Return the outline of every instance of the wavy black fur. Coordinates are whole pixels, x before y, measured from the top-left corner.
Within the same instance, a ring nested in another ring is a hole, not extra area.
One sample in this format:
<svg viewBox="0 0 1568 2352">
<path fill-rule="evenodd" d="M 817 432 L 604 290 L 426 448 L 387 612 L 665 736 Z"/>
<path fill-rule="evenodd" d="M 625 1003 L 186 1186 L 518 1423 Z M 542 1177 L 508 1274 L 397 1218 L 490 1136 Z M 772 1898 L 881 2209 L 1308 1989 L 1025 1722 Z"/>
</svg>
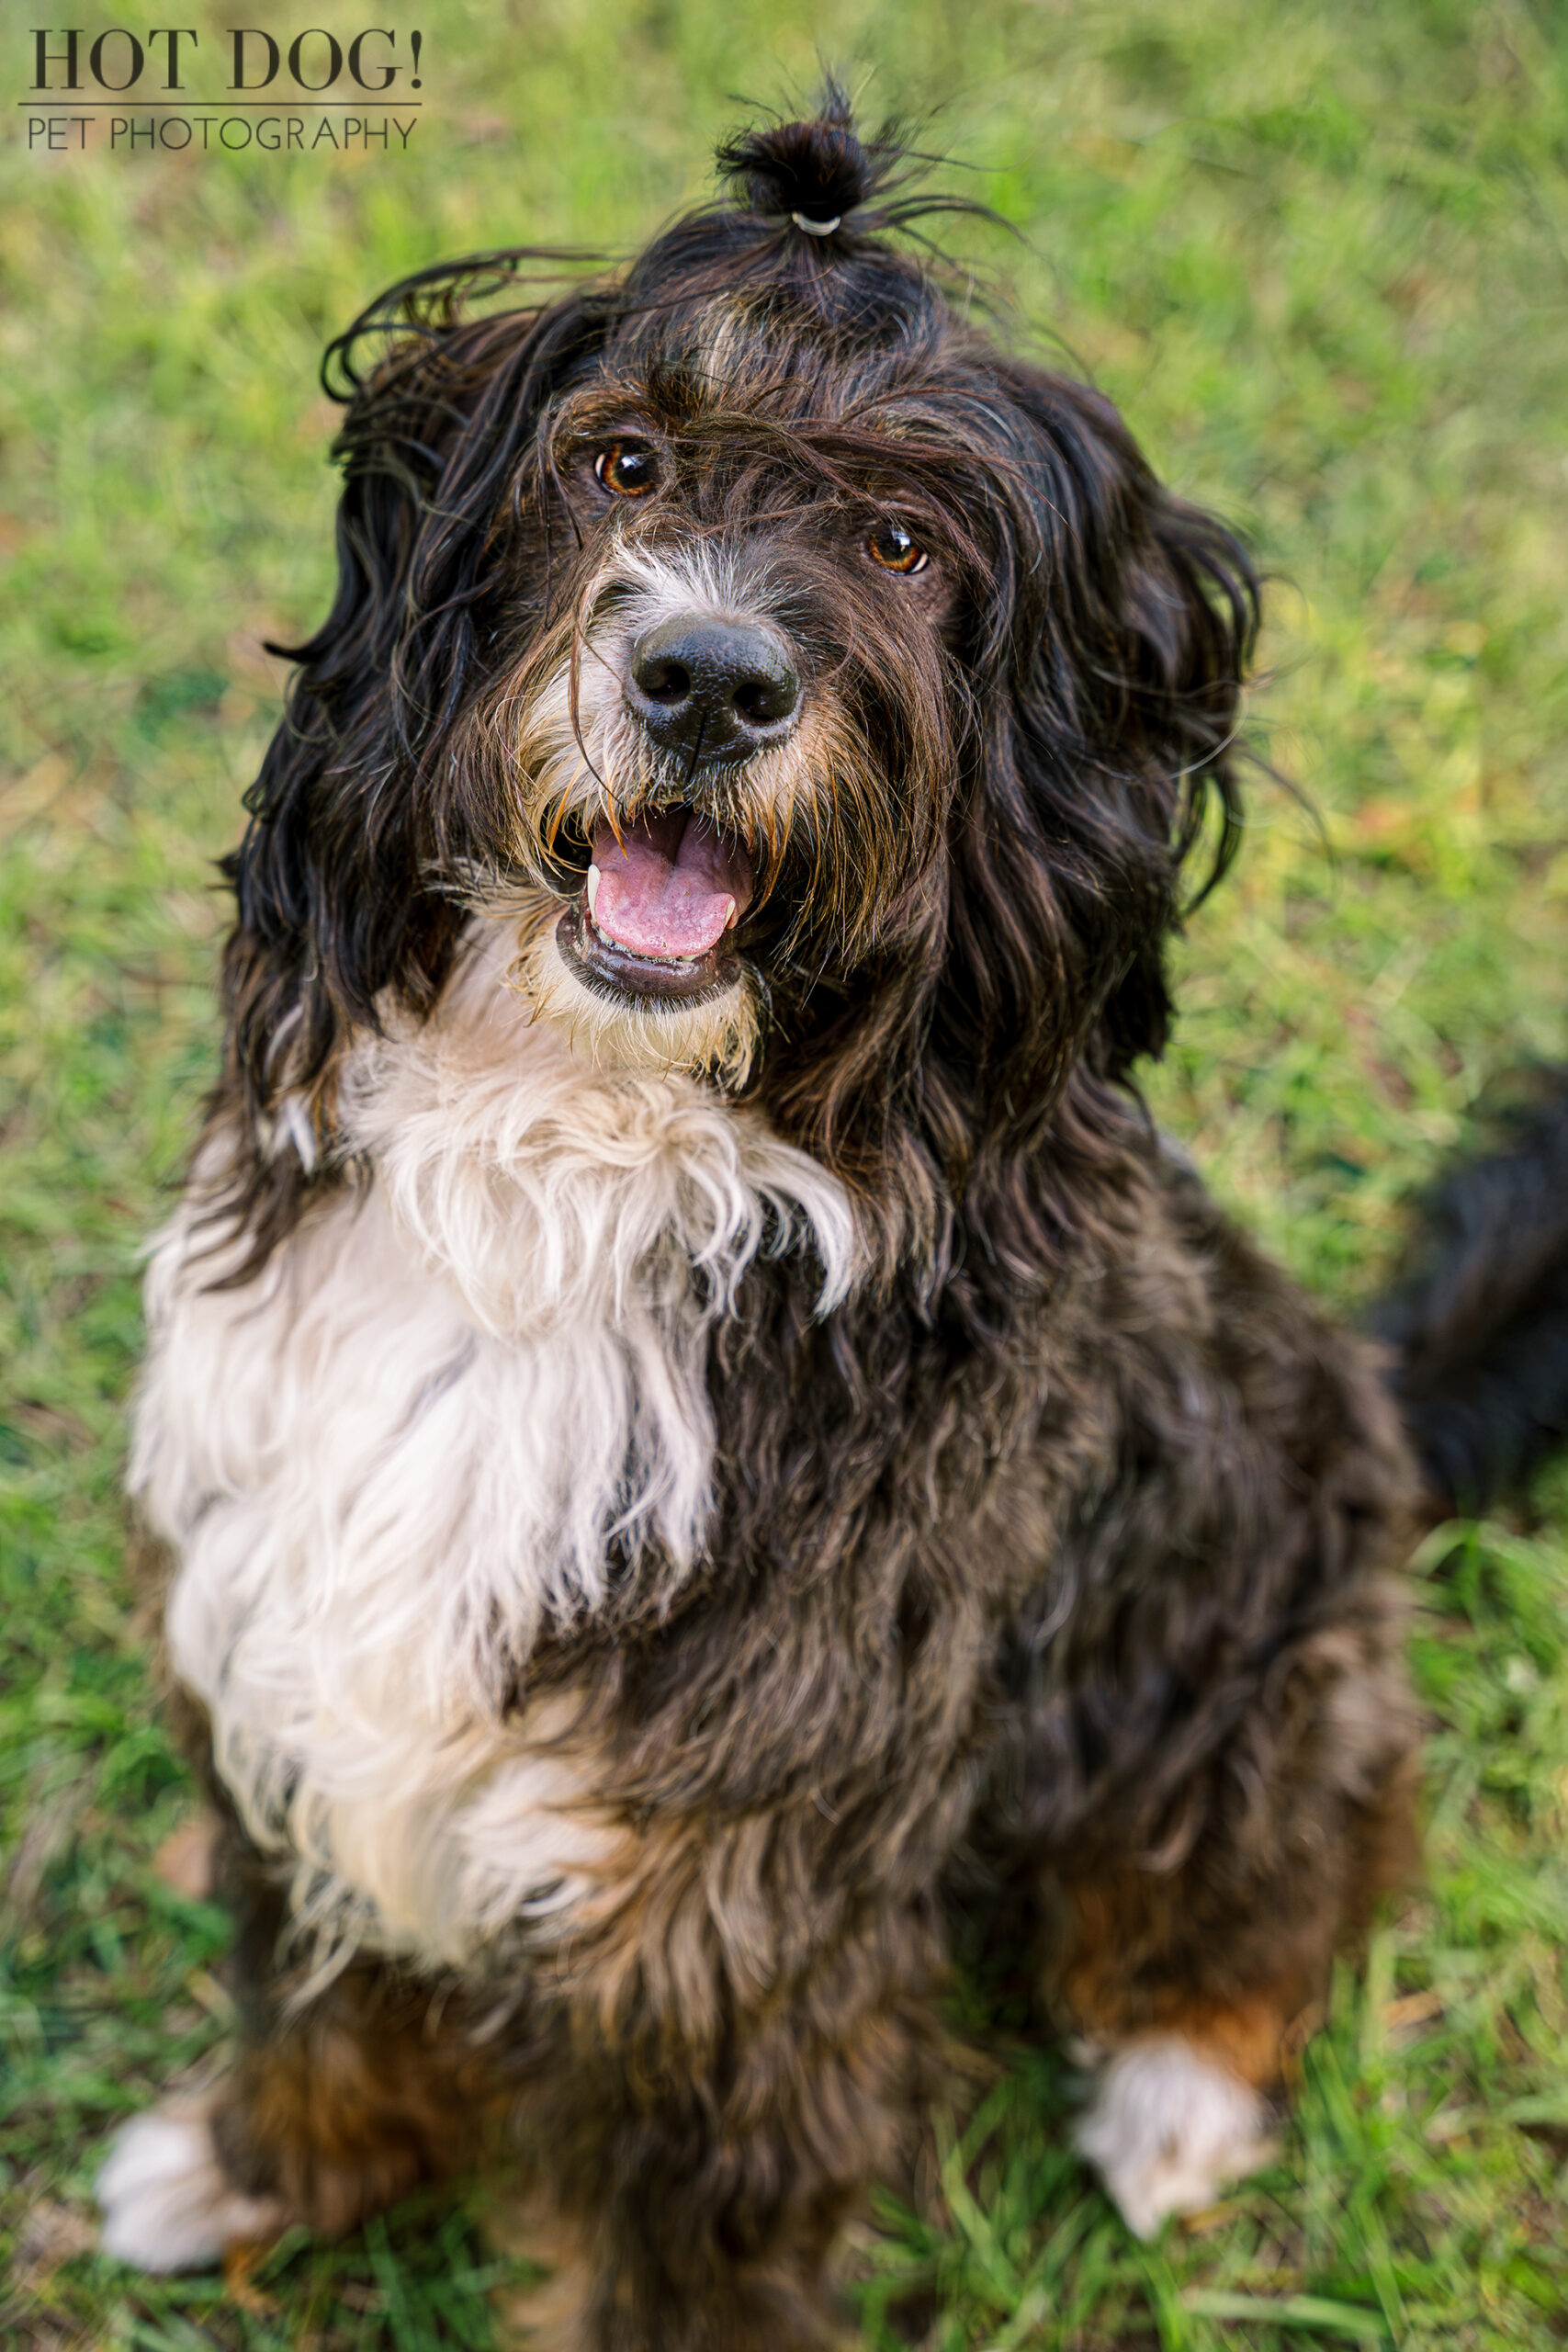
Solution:
<svg viewBox="0 0 1568 2352">
<path fill-rule="evenodd" d="M 1179 911 L 1180 871 L 1217 802 L 1216 876 L 1238 841 L 1236 708 L 1258 619 L 1258 578 L 1239 540 L 1158 484 L 1110 402 L 1085 387 L 1002 355 L 962 328 L 931 273 L 868 235 L 817 240 L 770 215 L 716 206 L 678 220 L 622 277 L 581 287 L 537 309 L 468 313 L 541 256 L 523 248 L 422 273 L 380 298 L 331 349 L 327 379 L 350 403 L 335 448 L 344 472 L 336 603 L 297 659 L 288 718 L 248 797 L 253 823 L 230 867 L 240 912 L 228 959 L 230 1102 L 263 1135 L 281 1092 L 316 1097 L 349 1030 L 373 1022 L 383 989 L 420 1011 L 437 999 L 464 917 L 451 877 L 494 860 L 498 811 L 463 786 L 449 755 L 463 710 L 512 669 L 551 613 L 575 548 L 573 521 L 542 462 L 540 426 L 554 406 L 606 368 L 665 368 L 677 393 L 690 318 L 713 296 L 753 292 L 767 370 L 807 398 L 829 363 L 840 409 L 942 393 L 926 445 L 905 458 L 908 489 L 962 544 L 973 691 L 960 758 L 989 776 L 985 808 L 963 786 L 949 827 L 953 862 L 919 936 L 858 975 L 852 1005 L 829 985 L 802 989 L 756 1082 L 783 1125 L 886 1193 L 893 1259 L 906 1227 L 922 1236 L 935 1279 L 960 1255 L 1024 1282 L 1076 1220 L 1063 1190 L 1064 1152 L 1096 1158 L 1095 1137 L 1126 1117 L 1117 1091 L 1136 1057 L 1161 1049 L 1168 1013 L 1164 946 Z M 259 1254 L 288 1230 L 309 1189 L 296 1162 L 262 1149 L 237 1179 Z M 836 427 L 837 446 L 800 444 L 801 461 L 819 472 L 900 461 L 899 447 Z M 838 174 L 850 139 L 838 110 L 788 134 Z M 896 157 L 876 146 L 855 185 L 874 195 Z M 789 145 L 782 130 L 726 151 L 752 160 Z M 963 1203 L 987 1238 L 971 1252 L 953 1224 Z M 909 198 L 899 222 L 943 203 Z M 330 1114 L 322 1114 L 322 1167 L 332 1164 Z M 358 355 L 390 341 L 367 375 Z"/>
<path fill-rule="evenodd" d="M 1043 2013 L 1118 2043 L 1174 2034 L 1249 2085 L 1274 2079 L 1283 2035 L 1389 1872 L 1409 1806 L 1397 1565 L 1410 1469 L 1374 1365 L 1236 1235 L 1153 1135 L 1134 1077 L 1168 1027 L 1167 947 L 1202 867 L 1222 871 L 1238 838 L 1238 702 L 1258 619 L 1258 574 L 1235 535 L 1162 486 L 1105 397 L 999 349 L 953 302 L 941 269 L 885 232 L 920 232 L 900 140 L 861 141 L 836 92 L 816 121 L 748 132 L 720 160 L 741 195 L 680 219 L 625 269 L 519 300 L 525 248 L 420 274 L 371 307 L 329 355 L 344 416 L 337 600 L 307 644 L 234 860 L 226 1069 L 200 1181 L 247 1240 L 249 1283 L 349 1179 L 335 1114 L 339 1070 L 389 1012 L 416 1025 L 436 1011 L 484 890 L 525 882 L 558 922 L 586 888 L 588 842 L 522 749 L 624 555 L 728 548 L 795 661 L 833 750 L 764 845 L 734 951 L 756 978 L 758 1044 L 743 1095 L 853 1196 L 872 1266 L 838 1308 L 818 1317 L 818 1268 L 788 1250 L 753 1265 L 711 1341 L 714 1512 L 698 1572 L 623 1562 L 604 1602 L 490 1678 L 521 1707 L 551 1682 L 573 1695 L 623 1849 L 614 1886 L 540 1972 L 495 1984 L 435 1982 L 365 1959 L 300 2013 L 255 1955 L 245 2051 L 214 2126 L 229 2177 L 333 2229 L 462 2156 L 462 2130 L 497 2102 L 514 2110 L 582 2258 L 564 2344 L 580 2352 L 799 2352 L 828 2340 L 827 2254 L 840 2216 L 908 2141 L 955 1907 L 1025 1917 Z M 658 493 L 612 515 L 595 469 L 629 432 L 660 457 Z M 867 539 L 892 514 L 931 556 L 929 571 L 893 582 Z M 742 813 L 747 787 L 731 775 L 691 786 Z"/>
</svg>

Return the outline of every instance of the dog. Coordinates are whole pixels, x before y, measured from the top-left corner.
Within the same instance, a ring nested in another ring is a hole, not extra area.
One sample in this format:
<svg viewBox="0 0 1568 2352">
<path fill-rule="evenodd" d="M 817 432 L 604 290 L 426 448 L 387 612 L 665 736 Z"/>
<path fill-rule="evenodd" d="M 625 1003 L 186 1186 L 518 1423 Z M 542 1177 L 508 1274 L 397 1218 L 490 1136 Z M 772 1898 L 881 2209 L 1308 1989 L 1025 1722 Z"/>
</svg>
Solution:
<svg viewBox="0 0 1568 2352">
<path fill-rule="evenodd" d="M 107 2250 L 152 2270 L 199 2264 L 294 2223 L 341 2233 L 415 2185 L 498 2156 L 521 2166 L 556 2269 L 541 2340 L 587 2349 L 807 2347 L 829 2337 L 833 2241 L 867 2185 L 899 2170 L 943 2052 L 938 2009 L 958 1917 L 1022 1917 L 1043 2029 L 1077 2036 L 1092 2073 L 1077 2141 L 1135 2232 L 1206 2203 L 1268 2150 L 1283 2044 L 1410 1849 L 1416 1722 L 1403 1664 L 1403 1561 L 1418 1480 L 1375 1352 L 1330 1323 L 1227 1222 L 1145 1113 L 1134 1072 L 1167 1035 L 1166 952 L 1201 859 L 1235 845 L 1238 702 L 1258 618 L 1258 578 L 1236 537 L 1160 485 L 1109 400 L 1006 352 L 951 297 L 897 135 L 862 138 L 834 88 L 812 120 L 763 123 L 721 148 L 722 198 L 679 220 L 625 269 L 523 304 L 505 254 L 417 277 L 368 311 L 328 356 L 345 402 L 337 600 L 299 665 L 233 859 L 224 1072 L 180 1210 L 154 1247 L 131 1486 L 171 1563 L 167 1655 L 220 1810 L 243 2046 L 218 2092 L 126 2126 L 99 2183 Z"/>
</svg>

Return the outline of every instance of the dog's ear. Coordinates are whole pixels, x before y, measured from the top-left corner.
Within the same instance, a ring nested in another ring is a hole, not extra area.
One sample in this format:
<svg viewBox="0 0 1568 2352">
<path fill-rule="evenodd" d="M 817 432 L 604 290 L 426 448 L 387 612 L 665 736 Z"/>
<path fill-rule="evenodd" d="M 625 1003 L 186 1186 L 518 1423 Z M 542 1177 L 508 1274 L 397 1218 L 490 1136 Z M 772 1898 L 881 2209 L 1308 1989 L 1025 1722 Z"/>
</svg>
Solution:
<svg viewBox="0 0 1568 2352">
<path fill-rule="evenodd" d="M 1230 857 L 1239 826 L 1235 737 L 1240 693 L 1258 620 L 1258 579 L 1244 547 L 1222 524 L 1173 496 L 1156 479 L 1111 402 L 1079 384 L 1005 360 L 996 366 L 1012 415 L 997 494 L 1009 514 L 998 561 L 987 728 L 976 789 L 959 812 L 951 848 L 947 957 L 925 1057 L 926 1094 L 942 1097 L 944 1127 L 971 1140 L 964 1196 L 1017 1267 L 1048 1257 L 1040 1172 L 1060 1160 L 1076 1099 L 1093 1089 L 1100 1106 L 1079 1122 L 1086 1136 L 1115 1126 L 1115 1093 L 1134 1060 L 1162 1048 L 1169 1012 L 1164 954 L 1183 907 L 1183 871 L 1206 842 L 1213 876 Z"/>
<path fill-rule="evenodd" d="M 1001 765 L 1017 788 L 1001 796 L 1003 820 L 1016 814 L 1024 833 L 1019 848 L 1042 859 L 1068 935 L 1063 942 L 1077 1023 L 1090 1012 L 1111 1065 L 1119 1071 L 1138 1055 L 1160 1050 L 1168 1010 L 1163 981 L 1163 945 L 1182 912 L 1183 872 L 1217 810 L 1208 888 L 1228 862 L 1238 839 L 1237 726 L 1241 691 L 1258 626 L 1258 577 L 1245 546 L 1224 524 L 1170 493 L 1155 476 L 1111 402 L 1082 384 L 1014 365 L 1004 370 L 1027 439 L 1017 454 L 1017 582 Z"/>
<path fill-rule="evenodd" d="M 457 910 L 432 881 L 432 869 L 456 854 L 437 771 L 441 739 L 480 665 L 494 617 L 497 524 L 524 497 L 542 412 L 555 388 L 603 332 L 592 297 L 570 297 L 547 308 L 463 319 L 457 298 L 475 274 L 470 264 L 460 279 L 440 272 L 382 298 L 327 355 L 346 379 L 347 413 L 333 448 L 345 476 L 337 521 L 338 592 L 326 623 L 302 646 L 273 648 L 299 663 L 281 723 L 246 801 L 251 822 L 225 869 L 236 893 L 237 921 L 225 957 L 228 1056 L 219 1108 L 240 1117 L 257 1168 L 271 1160 L 283 1171 L 267 1182 L 298 1184 L 329 1129 L 333 1059 L 351 1023 L 375 1025 L 377 997 L 390 988 L 415 1006 L 434 1001 L 452 950 Z M 398 339 L 363 379 L 354 372 L 354 356 L 367 334 L 390 330 Z"/>
<path fill-rule="evenodd" d="M 1166 979 L 1166 945 L 1183 917 L 1222 878 L 1240 844 L 1243 817 L 1239 771 L 1247 752 L 1239 733 L 1242 693 L 1261 617 L 1259 577 L 1247 547 L 1220 519 L 1170 493 L 1151 473 L 1115 412 L 1100 402 L 1106 446 L 1122 470 L 1120 498 L 1126 523 L 1108 594 L 1109 642 L 1092 624 L 1088 637 L 1089 673 L 1100 695 L 1094 733 L 1106 786 L 1105 805 L 1116 810 L 1115 860 L 1141 874 L 1141 887 L 1129 894 L 1130 924 L 1109 946 L 1119 971 L 1102 998 L 1095 1046 L 1105 1072 L 1118 1079 L 1137 1058 L 1164 1049 L 1171 1008 Z"/>
</svg>

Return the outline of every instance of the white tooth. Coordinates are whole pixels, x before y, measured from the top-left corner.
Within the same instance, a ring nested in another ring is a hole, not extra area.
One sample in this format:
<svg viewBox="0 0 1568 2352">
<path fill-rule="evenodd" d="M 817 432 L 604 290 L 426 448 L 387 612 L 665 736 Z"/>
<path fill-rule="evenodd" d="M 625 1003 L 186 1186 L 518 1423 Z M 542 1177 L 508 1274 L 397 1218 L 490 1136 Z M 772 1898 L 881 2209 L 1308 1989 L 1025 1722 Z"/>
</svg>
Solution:
<svg viewBox="0 0 1568 2352">
<path fill-rule="evenodd" d="M 736 903 L 732 897 L 728 901 L 728 909 L 723 928 L 727 930 L 736 924 L 738 918 L 738 911 Z"/>
<path fill-rule="evenodd" d="M 601 878 L 600 871 L 595 864 L 591 864 L 588 869 L 586 889 L 587 909 L 591 919 L 593 917 L 597 893 Z"/>
</svg>

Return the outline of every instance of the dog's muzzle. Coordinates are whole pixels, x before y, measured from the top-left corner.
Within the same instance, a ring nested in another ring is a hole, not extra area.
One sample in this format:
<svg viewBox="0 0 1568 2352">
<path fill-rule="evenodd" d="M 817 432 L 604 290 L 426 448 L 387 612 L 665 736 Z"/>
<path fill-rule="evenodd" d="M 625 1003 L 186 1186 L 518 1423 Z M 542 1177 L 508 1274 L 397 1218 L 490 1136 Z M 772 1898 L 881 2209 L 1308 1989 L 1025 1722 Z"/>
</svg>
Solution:
<svg viewBox="0 0 1568 2352">
<path fill-rule="evenodd" d="M 796 728 L 802 703 L 801 677 L 781 632 L 766 623 L 690 612 L 668 616 L 633 640 L 626 655 L 621 687 L 624 708 L 665 759 L 665 789 L 636 807 L 598 814 L 591 833 L 591 863 L 585 887 L 568 907 L 558 926 L 557 940 L 568 967 L 602 997 L 680 1006 L 724 991 L 741 976 L 734 934 L 757 889 L 752 848 L 720 821 L 719 811 L 748 760 L 785 744 Z M 668 770 L 678 762 L 680 775 L 671 798 Z"/>
<path fill-rule="evenodd" d="M 761 750 L 777 747 L 792 733 L 800 704 L 800 680 L 781 640 L 772 630 L 759 625 L 678 616 L 649 631 L 633 645 L 624 686 L 625 702 L 658 746 L 705 764 L 738 765 Z"/>
</svg>

